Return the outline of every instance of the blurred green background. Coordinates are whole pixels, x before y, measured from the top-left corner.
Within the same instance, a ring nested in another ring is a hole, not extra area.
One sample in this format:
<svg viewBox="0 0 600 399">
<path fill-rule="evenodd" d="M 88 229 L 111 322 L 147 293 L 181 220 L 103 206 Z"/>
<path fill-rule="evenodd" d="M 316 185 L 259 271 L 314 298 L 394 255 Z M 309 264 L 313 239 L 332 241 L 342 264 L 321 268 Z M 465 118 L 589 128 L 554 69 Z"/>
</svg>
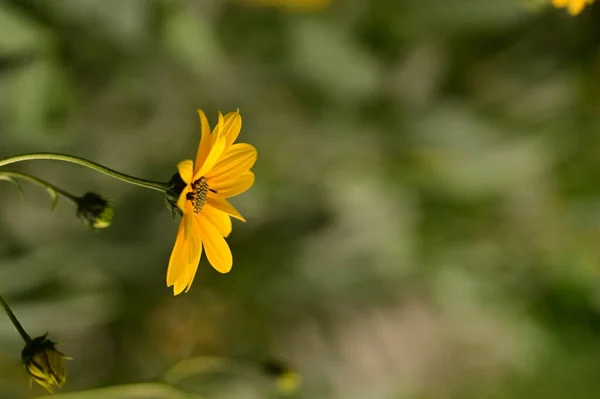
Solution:
<svg viewBox="0 0 600 399">
<path fill-rule="evenodd" d="M 249 1 L 205 0 L 5 0 L 0 2 L 0 157 L 35 151 L 63 152 L 85 157 L 129 174 L 160 181 L 169 181 L 178 161 L 194 157 L 199 133 L 196 108 L 203 108 L 214 124 L 217 112 L 240 109 L 244 124 L 240 140 L 257 146 L 256 186 L 233 201 L 249 222 L 235 222 L 229 241 L 235 258 L 232 273 L 220 276 L 202 259 L 192 291 L 176 298 L 165 284 L 166 268 L 177 228 L 159 193 L 136 188 L 74 165 L 39 160 L 5 168 L 29 172 L 77 194 L 95 190 L 111 198 L 117 211 L 111 229 L 86 231 L 66 200 L 52 213 L 45 191 L 24 183 L 24 200 L 10 183 L 0 183 L 0 290 L 31 335 L 49 334 L 72 359 L 64 393 L 115 386 L 94 396 L 83 394 L 67 398 L 184 398 L 186 394 L 153 384 L 137 390 L 119 385 L 158 381 L 179 362 L 199 356 L 225 356 L 257 361 L 276 357 L 296 367 L 304 379 L 296 398 L 386 399 L 597 398 L 600 393 L 600 183 L 600 90 L 598 49 L 600 5 L 589 7 L 576 19 L 549 6 L 533 8 L 527 0 L 337 0 L 320 8 L 258 7 Z M 180 386 L 209 398 L 277 398 L 274 381 L 233 365 L 189 377 Z M 45 395 L 39 386 L 30 389 L 19 359 L 22 342 L 6 316 L 0 324 L 0 398 L 17 399 Z"/>
</svg>

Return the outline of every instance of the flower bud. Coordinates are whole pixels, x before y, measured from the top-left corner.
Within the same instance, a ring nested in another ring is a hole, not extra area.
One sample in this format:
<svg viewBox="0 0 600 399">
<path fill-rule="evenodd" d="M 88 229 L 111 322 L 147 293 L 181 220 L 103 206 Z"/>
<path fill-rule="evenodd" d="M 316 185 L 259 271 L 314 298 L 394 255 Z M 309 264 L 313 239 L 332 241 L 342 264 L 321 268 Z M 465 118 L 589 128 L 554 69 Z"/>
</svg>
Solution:
<svg viewBox="0 0 600 399">
<path fill-rule="evenodd" d="M 284 395 L 290 395 L 297 391 L 301 382 L 301 376 L 295 371 L 280 361 L 274 360 L 263 363 L 263 369 L 266 375 L 274 379 L 279 392 Z"/>
<path fill-rule="evenodd" d="M 56 349 L 55 343 L 47 339 L 47 334 L 43 336 L 37 337 L 28 342 L 21 353 L 22 361 L 31 379 L 52 393 L 56 389 L 60 389 L 66 381 L 66 369 L 65 360 L 67 357 Z"/>
<path fill-rule="evenodd" d="M 114 215 L 114 210 L 110 203 L 101 196 L 92 192 L 88 192 L 78 199 L 77 216 L 89 226 L 96 229 L 109 227 Z"/>
</svg>

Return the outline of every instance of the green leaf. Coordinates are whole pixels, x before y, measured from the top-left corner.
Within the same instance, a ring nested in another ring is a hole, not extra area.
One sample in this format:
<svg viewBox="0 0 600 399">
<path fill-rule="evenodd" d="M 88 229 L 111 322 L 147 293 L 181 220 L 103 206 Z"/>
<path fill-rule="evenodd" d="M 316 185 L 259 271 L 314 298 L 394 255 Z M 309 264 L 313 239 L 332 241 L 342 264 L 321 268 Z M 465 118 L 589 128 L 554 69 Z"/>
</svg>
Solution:
<svg viewBox="0 0 600 399">
<path fill-rule="evenodd" d="M 21 186 L 18 182 L 17 180 L 12 177 L 3 175 L 0 175 L 0 180 L 2 180 L 10 182 L 14 184 L 17 188 L 19 192 L 21 199 L 22 201 L 23 199 L 23 191 Z"/>
</svg>

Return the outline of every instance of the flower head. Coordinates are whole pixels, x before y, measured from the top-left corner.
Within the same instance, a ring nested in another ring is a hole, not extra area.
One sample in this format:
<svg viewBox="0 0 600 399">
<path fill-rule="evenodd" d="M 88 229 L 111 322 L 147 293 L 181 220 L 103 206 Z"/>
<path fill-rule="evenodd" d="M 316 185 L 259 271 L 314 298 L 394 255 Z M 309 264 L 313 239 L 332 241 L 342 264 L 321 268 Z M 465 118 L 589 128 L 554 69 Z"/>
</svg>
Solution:
<svg viewBox="0 0 600 399">
<path fill-rule="evenodd" d="M 581 13 L 584 8 L 587 4 L 592 4 L 595 0 L 552 0 L 553 5 L 558 8 L 567 8 L 568 12 L 572 15 L 577 15 Z"/>
<path fill-rule="evenodd" d="M 31 379 L 52 393 L 55 389 L 60 389 L 66 381 L 66 369 L 65 360 L 67 357 L 56 349 L 56 344 L 48 339 L 47 334 L 33 339 L 27 343 L 21 353 L 22 361 Z"/>
<path fill-rule="evenodd" d="M 114 210 L 107 200 L 101 196 L 92 192 L 88 192 L 81 197 L 77 199 L 77 216 L 89 226 L 93 228 L 105 228 L 110 226 L 114 214 Z"/>
<path fill-rule="evenodd" d="M 255 177 L 251 169 L 257 159 L 257 150 L 252 146 L 245 143 L 233 144 L 240 132 L 242 121 L 239 111 L 228 113 L 225 117 L 219 112 L 219 120 L 212 134 L 204 111 L 198 110 L 201 126 L 201 137 L 195 161 L 185 159 L 176 166 L 184 186 L 178 197 L 176 205 L 182 216 L 175 243 L 170 259 L 167 272 L 167 287 L 173 286 L 175 296 L 190 289 L 194 278 L 203 248 L 210 264 L 219 272 L 226 273 L 230 271 L 233 263 L 231 251 L 225 239 L 230 233 L 232 229 L 231 217 L 245 221 L 236 209 L 226 200 L 246 191 L 253 185 Z"/>
</svg>

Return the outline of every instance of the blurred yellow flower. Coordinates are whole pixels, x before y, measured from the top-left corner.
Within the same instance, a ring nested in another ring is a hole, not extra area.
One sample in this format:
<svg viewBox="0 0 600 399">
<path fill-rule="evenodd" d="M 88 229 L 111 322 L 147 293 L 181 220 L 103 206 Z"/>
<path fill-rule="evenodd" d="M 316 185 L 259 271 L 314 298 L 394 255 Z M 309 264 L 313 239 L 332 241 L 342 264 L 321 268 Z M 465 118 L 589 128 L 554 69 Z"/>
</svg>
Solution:
<svg viewBox="0 0 600 399">
<path fill-rule="evenodd" d="M 201 137 L 195 162 L 191 160 L 184 160 L 178 164 L 178 172 L 185 185 L 178 198 L 176 206 L 183 214 L 167 270 L 167 287 L 174 287 L 174 296 L 189 290 L 195 277 L 203 246 L 209 263 L 220 273 L 228 273 L 232 266 L 232 255 L 229 247 L 224 238 L 230 234 L 232 227 L 230 216 L 245 221 L 239 213 L 226 199 L 245 192 L 253 185 L 255 177 L 251 169 L 257 158 L 257 150 L 252 146 L 245 143 L 233 144 L 241 131 L 242 119 L 238 111 L 227 114 L 224 118 L 219 111 L 219 120 L 212 134 L 207 118 L 202 110 L 198 110 L 201 123 Z"/>
<path fill-rule="evenodd" d="M 332 2 L 332 0 L 240 0 L 241 2 L 255 6 L 270 6 L 279 7 L 285 9 L 289 11 L 304 12 L 308 12 L 317 11 L 328 7 Z"/>
<path fill-rule="evenodd" d="M 568 12 L 572 15 L 577 15 L 582 12 L 582 11 L 587 4 L 592 4 L 595 0 L 552 0 L 553 5 L 558 8 L 567 8 Z"/>
<path fill-rule="evenodd" d="M 299 374 L 293 371 L 288 371 L 280 375 L 277 379 L 277 387 L 279 392 L 284 395 L 290 395 L 296 392 L 300 384 L 301 378 Z"/>
<path fill-rule="evenodd" d="M 299 389 L 302 379 L 299 373 L 289 367 L 280 361 L 276 360 L 271 360 L 263 364 L 263 371 L 269 376 L 275 379 L 277 389 L 281 395 L 292 395 Z"/>
<path fill-rule="evenodd" d="M 22 361 L 31 379 L 43 387 L 51 393 L 56 389 L 60 389 L 66 381 L 66 369 L 65 360 L 67 357 L 56 349 L 55 343 L 47 339 L 45 335 L 33 339 L 28 342 L 21 353 Z"/>
</svg>

